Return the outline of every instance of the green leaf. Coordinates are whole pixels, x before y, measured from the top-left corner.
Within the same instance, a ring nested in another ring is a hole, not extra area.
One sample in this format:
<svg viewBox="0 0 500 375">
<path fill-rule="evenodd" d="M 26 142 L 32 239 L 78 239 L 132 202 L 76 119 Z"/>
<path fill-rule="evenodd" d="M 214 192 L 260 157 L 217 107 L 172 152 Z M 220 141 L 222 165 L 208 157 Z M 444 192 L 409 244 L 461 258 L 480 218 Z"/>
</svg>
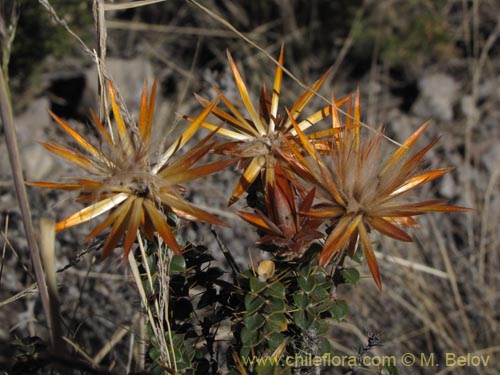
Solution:
<svg viewBox="0 0 500 375">
<path fill-rule="evenodd" d="M 288 325 L 288 322 L 286 316 L 282 313 L 276 313 L 271 315 L 267 318 L 267 322 L 269 327 L 271 331 L 276 331 L 281 332 L 286 330 Z"/>
<path fill-rule="evenodd" d="M 245 297 L 245 306 L 248 315 L 251 315 L 258 311 L 264 304 L 265 300 L 260 296 L 251 294 L 247 294 Z"/>
<path fill-rule="evenodd" d="M 331 344 L 327 338 L 320 338 L 317 340 L 318 350 L 320 356 L 326 353 L 331 353 L 333 352 L 333 348 Z"/>
<path fill-rule="evenodd" d="M 330 310 L 330 311 L 334 319 L 335 319 L 340 322 L 341 321 L 347 316 L 349 309 L 347 303 L 343 301 L 336 301 Z"/>
<path fill-rule="evenodd" d="M 310 278 L 304 279 L 306 278 L 299 277 L 297 280 L 299 286 L 303 291 L 307 293 L 311 293 L 314 289 L 316 285 L 313 279 L 314 278 Z"/>
<path fill-rule="evenodd" d="M 299 271 L 303 278 L 308 278 L 311 273 L 311 263 L 307 263 Z"/>
<path fill-rule="evenodd" d="M 308 329 L 311 325 L 312 321 L 311 317 L 303 310 L 299 310 L 293 313 L 293 318 L 294 322 L 300 329 L 304 331 Z"/>
<path fill-rule="evenodd" d="M 243 346 L 240 351 L 240 357 L 243 358 L 248 358 L 251 352 L 251 348 L 248 346 Z"/>
<path fill-rule="evenodd" d="M 317 336 L 322 336 L 326 335 L 329 331 L 330 325 L 326 319 L 317 319 L 312 323 L 311 328 L 315 330 Z"/>
<path fill-rule="evenodd" d="M 240 334 L 241 342 L 242 340 L 243 345 L 252 346 L 256 345 L 257 343 L 258 334 L 258 330 L 251 330 L 246 327 L 243 327 Z"/>
<path fill-rule="evenodd" d="M 333 286 L 333 284 L 332 280 L 328 279 L 325 277 L 315 277 L 320 275 L 316 275 L 315 274 L 314 279 L 317 285 L 317 287 L 321 287 L 326 290 L 330 290 Z"/>
<path fill-rule="evenodd" d="M 154 361 L 158 360 L 160 357 L 160 352 L 158 348 L 154 347 L 152 347 L 149 351 L 149 357 Z"/>
<path fill-rule="evenodd" d="M 267 301 L 266 311 L 270 313 L 283 312 L 287 309 L 286 308 L 285 301 L 280 299 L 272 299 Z"/>
<path fill-rule="evenodd" d="M 293 295 L 293 299 L 296 306 L 300 309 L 306 309 L 309 305 L 310 301 L 308 296 L 302 293 L 298 293 Z"/>
<path fill-rule="evenodd" d="M 324 272 L 320 269 L 318 269 L 315 273 L 310 276 L 315 280 L 316 284 L 320 284 L 324 282 L 328 282 L 328 281 Z"/>
<path fill-rule="evenodd" d="M 399 371 L 398 370 L 395 366 L 387 365 L 388 366 L 383 366 L 380 372 L 381 375 L 400 375 Z"/>
<path fill-rule="evenodd" d="M 246 328 L 250 330 L 256 330 L 260 328 L 265 322 L 265 321 L 264 317 L 260 314 L 256 313 L 258 314 L 244 316 L 245 317 L 243 321 Z"/>
<path fill-rule="evenodd" d="M 276 332 L 274 333 L 273 333 L 267 337 L 267 344 L 269 348 L 269 350 L 273 351 L 281 345 L 285 340 L 286 339 L 284 335 L 280 333 Z"/>
<path fill-rule="evenodd" d="M 315 314 L 319 314 L 329 310 L 331 309 L 333 305 L 333 301 L 331 300 L 327 300 L 327 301 L 316 304 L 313 306 L 309 308 L 309 311 Z"/>
<path fill-rule="evenodd" d="M 355 252 L 353 258 L 352 256 L 352 260 L 360 264 L 362 264 L 364 260 L 364 252 L 361 246 L 358 246 L 358 247 Z"/>
<path fill-rule="evenodd" d="M 266 288 L 267 288 L 268 284 L 267 283 L 260 280 L 257 277 L 253 276 L 251 276 L 249 281 L 250 283 L 250 287 L 251 291 L 255 293 L 259 293 Z"/>
<path fill-rule="evenodd" d="M 276 370 L 279 365 L 279 363 L 274 364 L 272 361 L 266 361 L 264 362 L 262 361 L 255 366 L 255 373 L 261 375 L 273 375 L 277 374 Z"/>
<path fill-rule="evenodd" d="M 170 265 L 170 271 L 173 272 L 185 272 L 186 270 L 186 263 L 184 257 L 176 255 L 174 255 L 171 260 Z"/>
<path fill-rule="evenodd" d="M 358 270 L 355 268 L 345 268 L 340 271 L 340 273 L 346 282 L 347 283 L 355 285 L 359 282 L 360 278 L 360 274 Z"/>
<path fill-rule="evenodd" d="M 326 301 L 331 299 L 329 292 L 324 288 L 320 287 L 316 287 L 311 293 L 310 295 L 311 299 L 315 302 L 321 302 Z"/>
<path fill-rule="evenodd" d="M 273 284 L 268 286 L 268 288 L 265 293 L 267 295 L 270 297 L 281 299 L 285 299 L 285 289 L 283 285 L 279 282 L 277 282 Z"/>
</svg>

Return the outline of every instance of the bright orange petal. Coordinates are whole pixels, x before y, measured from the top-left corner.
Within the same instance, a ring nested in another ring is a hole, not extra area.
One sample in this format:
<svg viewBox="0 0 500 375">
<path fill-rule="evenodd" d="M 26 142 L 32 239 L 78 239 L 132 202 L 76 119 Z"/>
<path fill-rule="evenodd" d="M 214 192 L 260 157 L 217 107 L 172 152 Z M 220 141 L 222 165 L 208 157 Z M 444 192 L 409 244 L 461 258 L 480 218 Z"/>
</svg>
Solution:
<svg viewBox="0 0 500 375">
<path fill-rule="evenodd" d="M 90 159 L 83 155 L 77 152 L 62 146 L 56 144 L 39 142 L 42 146 L 51 152 L 67 160 L 90 172 L 96 172 L 96 166 Z"/>
<path fill-rule="evenodd" d="M 90 240 L 102 232 L 112 224 L 113 224 L 116 219 L 121 215 L 126 215 L 130 208 L 132 203 L 133 203 L 134 199 L 128 199 L 111 212 L 109 215 L 86 236 L 85 241 L 89 241 Z"/>
<path fill-rule="evenodd" d="M 258 136 L 259 134 L 257 130 L 245 118 L 223 94 L 221 90 L 214 86 L 214 89 L 221 99 L 221 100 L 229 109 L 236 117 L 234 117 L 222 110 L 216 107 L 212 111 L 213 115 L 214 115 L 232 127 L 236 129 L 245 135 Z M 195 95 L 199 102 L 206 107 L 208 104 L 207 100 L 197 95 Z M 205 126 L 206 122 L 201 126 Z"/>
<path fill-rule="evenodd" d="M 344 214 L 345 213 L 345 209 L 340 207 L 333 207 L 331 208 L 327 208 L 319 210 L 315 210 L 311 211 L 312 210 L 300 212 L 302 213 L 301 214 L 312 217 L 319 218 L 336 218 Z"/>
<path fill-rule="evenodd" d="M 277 65 L 276 70 L 272 96 L 271 103 L 271 107 L 270 111 L 271 119 L 269 126 L 269 132 L 272 133 L 274 132 L 277 124 L 275 122 L 277 118 L 277 114 L 282 80 L 283 72 L 282 67 L 284 59 L 284 43 L 281 46 L 280 54 L 278 60 L 279 65 Z"/>
<path fill-rule="evenodd" d="M 359 152 L 360 142 L 360 95 L 359 86 L 356 92 L 354 107 L 354 120 L 353 124 L 354 132 L 354 140 L 355 150 Z"/>
<path fill-rule="evenodd" d="M 128 204 L 127 209 L 120 210 L 120 214 L 116 219 L 112 228 L 104 244 L 103 249 L 103 258 L 108 257 L 116 247 L 123 236 L 124 235 L 130 218 L 129 213 L 131 204 Z M 127 200 L 132 204 L 135 199 L 134 198 Z"/>
<path fill-rule="evenodd" d="M 392 222 L 398 225 L 410 228 L 416 228 L 420 226 L 418 222 L 414 218 L 410 217 L 384 217 L 383 219 L 387 221 Z"/>
<path fill-rule="evenodd" d="M 361 221 L 363 215 L 357 215 L 355 216 L 345 216 L 341 218 L 329 236 L 324 246 L 319 258 L 319 266 L 324 266 L 328 264 L 332 258 L 342 250 L 348 242 L 350 237 L 356 230 L 358 225 Z"/>
<path fill-rule="evenodd" d="M 381 233 L 388 236 L 401 241 L 409 242 L 413 242 L 413 239 L 405 232 L 396 226 L 385 220 L 381 218 L 375 216 L 373 217 L 368 217 L 367 220 L 370 225 L 375 229 Z"/>
<path fill-rule="evenodd" d="M 293 105 L 289 112 L 290 112 L 291 116 L 290 115 L 285 124 L 283 129 L 289 129 L 291 124 L 291 119 L 297 120 L 300 115 L 305 107 L 315 95 L 326 79 L 331 70 L 331 68 L 325 72 L 322 77 L 315 82 L 310 88 L 305 91 Z"/>
<path fill-rule="evenodd" d="M 122 115 L 120 106 L 118 104 L 116 98 L 116 94 L 114 89 L 110 81 L 108 81 L 108 87 L 111 104 L 114 117 L 117 126 L 119 138 L 122 143 L 124 151 L 128 154 L 132 154 L 133 150 L 133 142 L 131 138 L 128 130 Z"/>
<path fill-rule="evenodd" d="M 361 222 L 358 227 L 358 231 L 366 260 L 371 273 L 374 280 L 379 289 L 382 289 L 382 284 L 379 270 L 378 266 L 373 249 L 371 245 L 367 231 L 363 223 Z"/>
<path fill-rule="evenodd" d="M 242 219 L 255 226 L 259 228 L 268 232 L 272 233 L 275 231 L 271 227 L 261 216 L 243 211 L 238 211 L 237 213 Z"/>
<path fill-rule="evenodd" d="M 162 168 L 172 155 L 184 145 L 196 132 L 200 126 L 204 121 L 218 102 L 218 98 L 216 98 L 200 113 L 182 134 L 167 150 L 162 156 L 157 166 L 155 167 L 154 172 L 156 172 Z"/>
<path fill-rule="evenodd" d="M 118 205 L 129 197 L 129 194 L 124 193 L 120 193 L 108 198 L 103 200 L 85 208 L 81 210 L 67 218 L 61 221 L 56 224 L 56 232 L 60 231 L 85 222 L 94 218 L 109 210 Z"/>
<path fill-rule="evenodd" d="M 321 109 L 300 122 L 298 125 L 303 131 L 307 129 L 323 119 L 327 117 L 331 114 L 331 106 L 327 105 Z M 331 133 L 332 128 L 324 131 L 314 133 L 316 138 L 323 137 Z M 311 140 L 311 134 L 308 134 L 308 136 Z"/>
<path fill-rule="evenodd" d="M 72 128 L 64 121 L 55 114 L 53 112 L 49 111 L 50 114 L 53 118 L 63 129 L 68 134 L 84 149 L 98 159 L 102 159 L 102 153 L 99 151 L 83 137 L 77 132 Z"/>
<path fill-rule="evenodd" d="M 427 121 L 404 142 L 401 147 L 399 147 L 387 161 L 382 169 L 379 175 L 384 175 L 393 168 L 410 149 L 417 140 L 423 133 L 424 131 L 430 123 L 430 121 Z"/>
<path fill-rule="evenodd" d="M 103 137 L 104 139 L 109 145 L 114 146 L 113 140 L 112 139 L 110 135 L 102 123 L 92 109 L 91 108 L 90 112 L 93 123 L 94 123 Z"/>
<path fill-rule="evenodd" d="M 104 183 L 102 182 L 91 180 L 82 178 L 78 178 L 74 180 L 76 181 L 80 184 L 86 187 L 88 187 L 96 189 L 102 188 L 104 185 Z"/>
<path fill-rule="evenodd" d="M 167 244 L 169 248 L 173 250 L 176 255 L 182 256 L 182 251 L 176 239 L 162 214 L 158 210 L 154 205 L 154 204 L 147 200 L 144 200 L 144 207 L 146 211 L 149 218 L 163 240 Z"/>
<path fill-rule="evenodd" d="M 141 106 L 138 124 L 139 133 L 145 145 L 148 145 L 150 142 L 150 138 L 153 121 L 154 108 L 156 95 L 157 81 L 155 80 L 152 87 L 151 91 L 151 95 L 148 102 L 147 80 L 145 83 L 142 91 L 141 100 Z"/>
<path fill-rule="evenodd" d="M 260 118 L 253 105 L 249 95 L 248 91 L 244 82 L 239 72 L 233 59 L 228 50 L 227 54 L 230 65 L 235 81 L 237 87 L 245 107 L 247 110 L 254 124 L 260 135 L 263 135 L 267 133 L 267 129 L 264 128 L 260 120 Z"/>
<path fill-rule="evenodd" d="M 434 170 L 427 172 L 421 173 L 409 179 L 401 186 L 392 192 L 389 196 L 390 199 L 394 199 L 394 197 L 398 196 L 416 187 L 429 182 L 453 170 L 453 168 L 444 168 L 440 169 Z"/>
<path fill-rule="evenodd" d="M 237 160 L 235 159 L 227 159 L 221 161 L 203 165 L 198 167 L 182 171 L 172 175 L 169 175 L 165 178 L 168 179 L 168 183 L 174 185 L 179 184 L 209 175 L 227 167 L 232 164 Z"/>
<path fill-rule="evenodd" d="M 34 186 L 45 188 L 48 188 L 66 190 L 81 190 L 82 188 L 81 184 L 63 183 L 50 182 L 36 181 L 29 181 L 24 183 L 27 185 Z"/>
<path fill-rule="evenodd" d="M 144 198 L 138 198 L 134 200 L 133 205 L 130 211 L 128 223 L 127 233 L 124 242 L 124 251 L 123 258 L 127 259 L 131 248 L 136 239 L 141 217 L 143 210 L 143 204 Z"/>
<path fill-rule="evenodd" d="M 217 131 L 217 134 L 224 136 L 231 139 L 242 141 L 253 139 L 254 135 L 250 136 L 246 134 L 243 134 L 232 131 L 227 129 L 221 128 L 220 127 L 210 123 L 204 122 L 201 126 L 209 130 L 213 131 Z"/>
<path fill-rule="evenodd" d="M 229 201 L 228 206 L 229 206 L 236 202 L 250 186 L 255 180 L 261 171 L 263 166 L 265 165 L 265 157 L 259 156 L 252 159 L 252 160 L 245 170 L 232 193 L 232 195 Z"/>
<path fill-rule="evenodd" d="M 202 210 L 197 208 L 183 200 L 181 197 L 166 193 L 160 195 L 161 201 L 166 205 L 177 215 L 188 220 L 192 221 L 199 220 L 207 222 L 216 225 L 227 226 L 227 224 L 222 221 L 214 216 Z"/>
</svg>

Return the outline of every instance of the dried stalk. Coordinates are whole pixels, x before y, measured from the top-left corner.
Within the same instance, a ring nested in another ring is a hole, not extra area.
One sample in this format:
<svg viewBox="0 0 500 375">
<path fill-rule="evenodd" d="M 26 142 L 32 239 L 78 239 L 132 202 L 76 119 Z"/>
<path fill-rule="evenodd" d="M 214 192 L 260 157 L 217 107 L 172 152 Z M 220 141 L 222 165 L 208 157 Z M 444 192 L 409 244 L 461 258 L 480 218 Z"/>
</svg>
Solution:
<svg viewBox="0 0 500 375">
<path fill-rule="evenodd" d="M 7 81 L 3 74 L 0 74 L 0 116 L 3 126 L 6 144 L 13 176 L 13 180 L 21 212 L 22 219 L 35 274 L 35 278 L 40 292 L 43 308 L 47 318 L 50 316 L 50 309 L 48 292 L 44 277 L 43 269 L 35 233 L 32 221 L 30 208 L 24 183 L 25 181 L 22 172 L 22 167 L 15 130 L 12 108 Z"/>
</svg>

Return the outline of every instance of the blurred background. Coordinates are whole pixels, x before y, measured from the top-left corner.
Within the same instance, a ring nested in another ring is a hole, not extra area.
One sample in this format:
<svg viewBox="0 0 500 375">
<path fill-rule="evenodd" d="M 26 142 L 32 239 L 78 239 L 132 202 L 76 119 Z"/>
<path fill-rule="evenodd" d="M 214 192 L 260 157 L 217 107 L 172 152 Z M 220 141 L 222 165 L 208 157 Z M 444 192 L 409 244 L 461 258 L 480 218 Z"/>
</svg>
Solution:
<svg viewBox="0 0 500 375">
<path fill-rule="evenodd" d="M 434 168 L 453 166 L 455 171 L 419 190 L 422 197 L 448 199 L 451 203 L 476 208 L 475 213 L 432 214 L 420 220 L 421 227 L 412 232 L 416 243 L 402 244 L 374 237 L 384 284 L 383 292 L 376 289 L 366 266 L 359 269 L 364 277 L 358 286 L 338 290 L 339 297 L 348 298 L 350 312 L 347 322 L 335 326 L 330 339 L 339 354 L 356 354 L 370 333 L 379 333 L 383 346 L 376 348 L 376 354 L 400 356 L 405 352 L 433 354 L 440 367 L 400 367 L 401 374 L 500 374 L 500 312 L 499 237 L 496 223 L 500 220 L 500 3 L 495 0 L 269 0 L 265 1 L 207 0 L 191 1 L 171 0 L 122 10 L 123 1 L 106 1 L 106 65 L 132 115 L 137 108 L 144 79 L 158 79 L 161 88 L 154 123 L 163 135 L 184 124 L 179 113 L 197 113 L 200 109 L 192 93 L 211 97 L 213 84 L 221 88 L 229 98 L 238 96 L 227 63 L 226 50 L 231 52 L 256 99 L 262 82 L 272 86 L 275 64 L 256 45 L 277 58 L 281 44 L 285 43 L 285 66 L 304 84 L 310 85 L 332 66 L 332 72 L 319 93 L 329 98 L 333 90 L 338 97 L 360 88 L 363 121 L 374 127 L 384 126 L 387 135 L 401 142 L 429 118 L 433 122 L 420 141 L 422 147 L 438 135 L 443 138 L 428 154 L 428 164 Z M 72 175 L 70 168 L 44 151 L 36 142 L 62 138 L 46 112 L 50 108 L 83 132 L 90 132 L 88 109 L 98 107 L 97 66 L 78 41 L 41 3 L 31 0 L 2 0 L 0 12 L 6 25 L 14 8 L 18 24 L 11 54 L 9 74 L 20 146 L 27 180 L 56 180 Z M 87 351 L 95 354 L 121 326 L 134 329 L 138 300 L 132 285 L 126 283 L 126 268 L 119 257 L 100 258 L 98 245 L 82 242 L 90 227 L 84 225 L 58 234 L 58 268 L 70 267 L 59 274 L 64 317 L 69 335 Z M 0 276 L 0 352 L 7 353 L 7 343 L 17 338 L 44 334 L 42 308 L 29 287 L 34 282 L 27 271 L 31 266 L 7 158 L 0 159 L 0 208 L 3 249 Z M 54 12 L 92 51 L 98 47 L 91 0 L 50 0 Z M 236 177 L 232 170 L 198 182 L 187 197 L 198 204 L 224 209 Z M 60 219 L 76 210 L 70 195 L 28 187 L 35 221 L 45 215 Z M 221 239 L 244 265 L 250 253 L 259 258 L 249 226 L 235 221 L 233 229 L 217 229 Z M 491 356 L 487 367 L 443 368 L 446 353 Z M 186 237 L 207 244 L 219 253 L 218 245 L 203 224 L 186 227 Z M 289 77 L 285 77 L 281 95 L 284 104 L 292 103 L 304 90 Z M 112 349 L 104 363 L 126 364 L 129 341 L 124 339 Z M 325 373 L 344 374 L 342 369 L 325 369 Z M 0 151 L 6 155 L 2 137 Z M 373 368 L 359 373 L 375 373 Z M 387 141 L 388 150 L 396 147 Z"/>
</svg>

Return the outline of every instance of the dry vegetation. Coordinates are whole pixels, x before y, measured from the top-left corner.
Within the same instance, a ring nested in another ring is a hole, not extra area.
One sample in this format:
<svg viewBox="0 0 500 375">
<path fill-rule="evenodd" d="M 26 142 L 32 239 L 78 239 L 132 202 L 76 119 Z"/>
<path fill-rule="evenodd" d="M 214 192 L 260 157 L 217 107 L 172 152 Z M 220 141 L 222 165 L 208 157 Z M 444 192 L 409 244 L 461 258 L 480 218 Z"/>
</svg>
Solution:
<svg viewBox="0 0 500 375">
<path fill-rule="evenodd" d="M 363 121 L 376 128 L 383 125 L 393 140 L 403 141 L 428 119 L 433 121 L 420 141 L 422 147 L 441 134 L 441 142 L 426 155 L 430 166 L 454 166 L 452 173 L 420 190 L 422 197 L 444 198 L 457 205 L 476 208 L 474 213 L 429 214 L 413 232 L 416 243 L 403 243 L 381 238 L 374 241 L 384 286 L 381 292 L 375 287 L 366 264 L 360 268 L 363 278 L 359 285 L 340 287 L 336 294 L 347 299 L 351 311 L 346 322 L 336 324 L 330 338 L 338 354 L 356 354 L 370 332 L 378 332 L 383 346 L 374 349 L 374 353 L 399 357 L 404 353 L 434 353 L 439 367 L 399 367 L 401 374 L 496 374 L 500 372 L 500 241 L 497 226 L 500 216 L 500 4 L 495 0 L 335 1 L 322 0 L 302 1 L 169 1 L 136 1 L 136 8 L 124 1 L 95 1 L 108 7 L 95 33 L 93 24 L 83 25 L 88 51 L 56 21 L 45 20 L 60 33 L 64 32 L 71 46 L 64 57 L 43 56 L 30 79 L 11 77 L 16 107 L 15 117 L 23 166 L 28 179 L 56 180 L 73 172 L 62 163 L 50 159 L 35 142 L 63 138 L 46 113 L 49 106 L 85 133 L 91 129 L 82 124 L 90 106 L 98 109 L 97 68 L 88 52 L 94 50 L 109 61 L 106 73 L 114 78 L 117 88 L 129 109 L 137 109 L 143 79 L 157 77 L 159 85 L 155 125 L 164 134 L 177 134 L 172 125 L 183 121 L 177 113 L 196 113 L 201 108 L 191 93 L 213 98 L 212 84 L 222 88 L 227 96 L 238 96 L 227 64 L 226 49 L 243 69 L 251 92 L 258 92 L 262 80 L 271 83 L 281 43 L 286 42 L 286 68 L 281 100 L 290 105 L 303 85 L 314 81 L 333 64 L 333 70 L 319 93 L 328 97 L 334 88 L 337 98 L 360 87 Z M 77 352 L 95 364 L 119 373 L 140 362 L 136 355 L 141 348 L 143 317 L 138 312 L 139 298 L 126 263 L 118 255 L 101 260 L 99 240 L 86 244 L 83 240 L 90 226 L 64 231 L 56 236 L 56 264 L 64 332 Z M 0 204 L 3 248 L 0 269 L 0 365 L 12 361 L 12 342 L 17 338 L 48 337 L 42 305 L 34 283 L 31 261 L 8 161 L 0 161 Z M 217 229 L 221 241 L 227 245 L 239 263 L 247 265 L 249 254 L 256 259 L 262 257 L 246 224 L 233 216 L 237 208 L 225 209 L 225 203 L 234 186 L 235 173 L 228 171 L 203 180 L 205 196 L 187 196 L 193 201 L 234 222 L 233 229 Z M 28 187 L 29 201 L 36 226 L 43 215 L 60 219 L 75 211 L 70 195 Z M 492 356 L 487 367 L 443 367 L 446 353 Z M 220 250 L 207 225 L 191 224 L 183 230 L 187 238 L 205 243 L 214 253 Z M 78 11 L 92 21 L 92 6 L 83 0 Z M 0 5 L 4 24 L 9 22 L 8 3 Z M 79 14 L 60 14 L 70 27 Z M 27 1 L 21 1 L 21 23 Z M 397 146 L 386 140 L 389 151 Z M 105 46 L 102 41 L 104 31 L 108 34 Z M 40 5 L 39 12 L 49 12 Z M 0 147 L 5 156 L 5 142 Z"/>
</svg>

